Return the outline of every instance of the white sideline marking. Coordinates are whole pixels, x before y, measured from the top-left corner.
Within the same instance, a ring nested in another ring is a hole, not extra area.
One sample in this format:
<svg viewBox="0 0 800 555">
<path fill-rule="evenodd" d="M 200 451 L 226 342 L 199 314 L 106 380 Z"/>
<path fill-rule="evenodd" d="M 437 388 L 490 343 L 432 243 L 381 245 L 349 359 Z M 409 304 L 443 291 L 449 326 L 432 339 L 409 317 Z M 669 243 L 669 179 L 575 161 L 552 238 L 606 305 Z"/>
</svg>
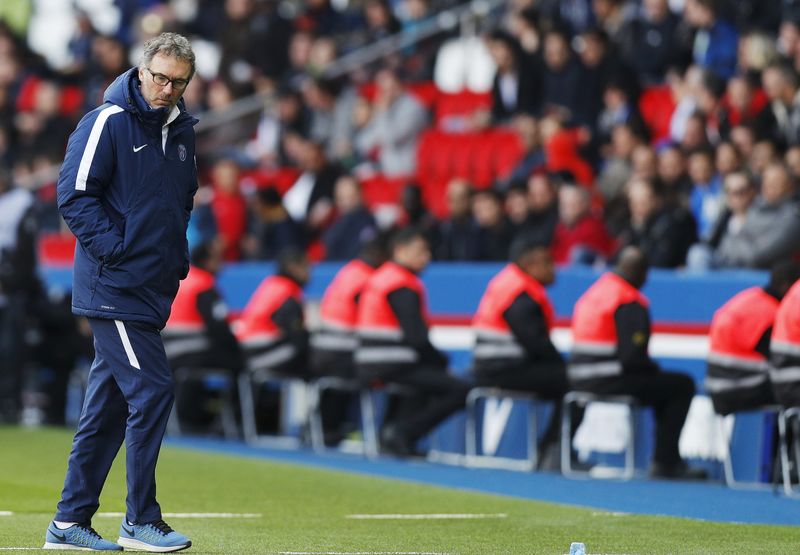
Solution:
<svg viewBox="0 0 800 555">
<path fill-rule="evenodd" d="M 162 517 L 169 518 L 215 518 L 222 519 L 245 518 L 260 518 L 264 515 L 260 513 L 163 513 Z M 125 513 L 121 512 L 101 512 L 96 515 L 97 517 L 106 518 L 121 518 L 125 516 Z"/>
<path fill-rule="evenodd" d="M 630 516 L 630 513 L 620 512 L 611 512 L 599 511 L 591 512 L 591 516 L 614 517 L 621 517 Z"/>
<path fill-rule="evenodd" d="M 13 512 L 11 511 L 0 511 L 0 516 L 13 516 Z"/>
<path fill-rule="evenodd" d="M 279 552 L 280 555 L 448 555 L 447 553 L 437 552 L 376 552 L 372 551 L 360 552 L 336 552 L 332 551 L 324 552 L 289 551 L 288 551 Z"/>
<path fill-rule="evenodd" d="M 448 514 L 357 514 L 347 515 L 346 518 L 360 520 L 443 520 L 452 519 L 456 520 L 463 519 L 500 519 L 508 517 L 507 513 L 486 514 Z"/>
</svg>

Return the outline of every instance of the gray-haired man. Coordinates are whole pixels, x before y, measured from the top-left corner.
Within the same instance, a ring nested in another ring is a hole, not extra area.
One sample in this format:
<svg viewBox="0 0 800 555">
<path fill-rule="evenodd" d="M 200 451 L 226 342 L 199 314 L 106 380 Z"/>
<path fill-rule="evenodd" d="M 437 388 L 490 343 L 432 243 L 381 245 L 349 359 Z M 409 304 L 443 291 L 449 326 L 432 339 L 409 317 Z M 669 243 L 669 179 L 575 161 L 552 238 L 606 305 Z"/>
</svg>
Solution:
<svg viewBox="0 0 800 555">
<path fill-rule="evenodd" d="M 160 332 L 166 322 L 180 280 L 186 277 L 189 268 L 186 228 L 197 184 L 194 125 L 198 121 L 186 113 L 181 97 L 194 73 L 195 57 L 188 40 L 177 34 L 165 33 L 145 43 L 141 64 L 119 76 L 106 91 L 103 104 L 83 117 L 70 138 L 57 186 L 59 210 L 78 240 L 74 265 L 73 312 L 88 318 L 93 331 L 96 356 L 89 375 L 86 398 L 69 459 L 69 465 L 57 514 L 47 531 L 44 549 L 120 550 L 124 548 L 155 552 L 169 552 L 188 548 L 192 542 L 166 525 L 155 497 L 155 469 L 168 417 L 174 401 L 173 383 Z M 98 508 L 102 486 L 124 439 L 127 447 L 127 512 L 116 543 L 105 541 L 91 526 L 91 519 Z"/>
</svg>

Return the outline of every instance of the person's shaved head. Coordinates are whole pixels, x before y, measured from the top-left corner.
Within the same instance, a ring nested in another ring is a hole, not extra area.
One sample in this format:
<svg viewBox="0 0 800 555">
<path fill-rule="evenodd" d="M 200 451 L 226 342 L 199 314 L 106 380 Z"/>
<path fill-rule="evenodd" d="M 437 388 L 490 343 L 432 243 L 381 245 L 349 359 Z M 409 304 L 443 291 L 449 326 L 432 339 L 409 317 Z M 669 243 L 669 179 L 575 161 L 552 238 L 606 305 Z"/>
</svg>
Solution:
<svg viewBox="0 0 800 555">
<path fill-rule="evenodd" d="M 629 246 L 623 249 L 619 256 L 615 269 L 615 272 L 639 290 L 646 283 L 649 266 L 649 262 L 646 254 L 638 247 Z"/>
</svg>

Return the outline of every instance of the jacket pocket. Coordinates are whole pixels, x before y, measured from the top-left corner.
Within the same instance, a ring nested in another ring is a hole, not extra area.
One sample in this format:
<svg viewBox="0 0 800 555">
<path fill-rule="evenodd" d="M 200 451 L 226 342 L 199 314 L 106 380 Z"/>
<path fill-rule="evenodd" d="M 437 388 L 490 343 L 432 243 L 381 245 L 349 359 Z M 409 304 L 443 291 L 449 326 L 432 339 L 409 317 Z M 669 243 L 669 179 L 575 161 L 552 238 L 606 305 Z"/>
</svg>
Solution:
<svg viewBox="0 0 800 555">
<path fill-rule="evenodd" d="M 105 263 L 101 260 L 97 262 L 96 267 L 90 277 L 90 293 L 92 297 L 93 297 L 97 287 L 104 264 Z"/>
</svg>

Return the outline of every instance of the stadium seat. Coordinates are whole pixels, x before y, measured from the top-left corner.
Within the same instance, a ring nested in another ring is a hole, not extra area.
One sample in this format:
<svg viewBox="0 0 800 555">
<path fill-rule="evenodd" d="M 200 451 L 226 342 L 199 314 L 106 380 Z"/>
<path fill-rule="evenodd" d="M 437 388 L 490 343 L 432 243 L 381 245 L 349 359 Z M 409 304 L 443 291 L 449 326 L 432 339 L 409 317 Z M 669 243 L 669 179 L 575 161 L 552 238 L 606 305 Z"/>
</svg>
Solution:
<svg viewBox="0 0 800 555">
<path fill-rule="evenodd" d="M 233 395 L 236 385 L 228 370 L 213 368 L 196 368 L 182 367 L 175 370 L 174 379 L 176 394 L 176 401 L 168 422 L 168 434 L 178 437 L 182 435 L 181 415 L 179 413 L 180 400 L 182 393 L 182 386 L 191 380 L 198 380 L 202 382 L 205 389 L 219 393 L 218 405 L 215 422 L 211 425 L 219 429 L 226 439 L 235 439 L 239 437 L 238 427 L 236 423 Z"/>
<path fill-rule="evenodd" d="M 563 400 L 561 431 L 561 471 L 564 476 L 572 478 L 600 477 L 627 480 L 633 478 L 635 471 L 635 442 L 636 422 L 639 405 L 637 400 L 631 396 L 615 395 L 602 395 L 580 391 L 573 391 L 566 394 Z M 571 439 L 573 425 L 572 420 L 573 406 L 584 407 L 594 402 L 626 405 L 629 409 L 629 416 L 628 421 L 629 431 L 625 451 L 625 462 L 623 467 L 594 466 L 589 472 L 574 469 L 572 463 L 572 443 Z"/>
<path fill-rule="evenodd" d="M 447 185 L 452 178 L 459 177 L 467 179 L 477 188 L 486 188 L 491 186 L 499 179 L 508 177 L 522 156 L 523 148 L 517 135 L 512 131 L 504 129 L 491 129 L 483 131 L 466 133 L 447 133 L 435 130 L 429 130 L 422 134 L 419 142 L 417 161 L 417 179 L 422 189 L 426 206 L 437 216 L 444 217 L 448 214 L 445 196 Z"/>
<path fill-rule="evenodd" d="M 490 110 L 492 105 L 492 97 L 491 92 L 484 92 L 478 93 L 466 90 L 455 93 L 440 93 L 435 108 L 435 120 L 436 126 L 442 129 L 456 130 L 464 128 L 464 120 L 469 119 L 477 110 Z"/>
<path fill-rule="evenodd" d="M 402 190 L 406 183 L 413 181 L 412 177 L 398 177 L 389 178 L 381 174 L 377 174 L 361 181 L 363 199 L 366 206 L 372 210 L 381 205 L 396 205 L 400 204 L 400 198 Z"/>
<path fill-rule="evenodd" d="M 492 148 L 494 161 L 493 174 L 492 181 L 508 178 L 524 155 L 522 142 L 517 134 L 513 131 L 500 129 L 495 131 L 492 138 L 493 146 Z"/>
<path fill-rule="evenodd" d="M 537 405 L 542 401 L 535 395 L 531 393 L 493 388 L 480 387 L 471 389 L 467 397 L 466 403 L 465 446 L 467 466 L 478 467 L 488 467 L 515 470 L 530 471 L 535 470 L 538 464 L 538 432 Z M 477 445 L 479 436 L 477 426 L 479 401 L 486 400 L 490 398 L 526 402 L 528 416 L 526 441 L 527 445 L 527 458 L 523 459 L 491 455 L 480 453 Z"/>
<path fill-rule="evenodd" d="M 794 407 L 780 411 L 778 417 L 781 467 L 784 492 L 788 497 L 800 497 L 800 484 L 794 485 L 793 474 L 797 477 L 800 464 L 800 407 Z"/>
<path fill-rule="evenodd" d="M 238 387 L 240 400 L 243 436 L 246 442 L 252 445 L 263 445 L 280 448 L 298 448 L 301 444 L 299 430 L 294 430 L 289 427 L 288 409 L 293 390 L 299 386 L 305 398 L 306 390 L 305 382 L 298 378 L 290 377 L 272 372 L 268 369 L 261 369 L 254 371 L 246 371 L 241 373 L 238 379 Z M 269 385 L 277 386 L 280 391 L 280 433 L 276 435 L 259 434 L 257 429 L 256 410 L 256 391 Z M 308 414 L 305 405 L 302 412 Z M 306 403 L 304 397 L 301 402 Z"/>
<path fill-rule="evenodd" d="M 317 452 L 324 452 L 326 448 L 323 423 L 321 409 L 321 399 L 325 392 L 330 391 L 350 393 L 354 395 L 359 395 L 363 386 L 359 381 L 336 377 L 323 377 L 309 384 L 309 429 L 312 448 Z M 362 453 L 366 453 L 366 448 L 364 440 L 359 443 L 359 448 Z M 363 430 L 363 418 L 362 420 L 362 432 Z"/>
<path fill-rule="evenodd" d="M 377 459 L 380 455 L 380 420 L 378 406 L 378 396 L 414 396 L 417 392 L 412 388 L 395 384 L 388 384 L 378 381 L 373 381 L 369 386 L 361 389 L 360 396 L 360 404 L 362 420 L 365 456 L 370 459 Z"/>
<path fill-rule="evenodd" d="M 736 480 L 733 465 L 731 444 L 733 440 L 735 427 L 736 417 L 735 413 L 726 417 L 718 416 L 717 420 L 725 448 L 723 463 L 724 478 L 727 486 L 733 489 L 771 489 L 773 485 L 759 482 L 745 482 Z M 767 405 L 753 410 L 752 412 L 757 412 L 775 415 L 779 415 L 782 409 L 780 405 Z M 725 424 L 724 418 L 732 419 L 732 423 L 730 437 L 726 439 Z"/>
</svg>

